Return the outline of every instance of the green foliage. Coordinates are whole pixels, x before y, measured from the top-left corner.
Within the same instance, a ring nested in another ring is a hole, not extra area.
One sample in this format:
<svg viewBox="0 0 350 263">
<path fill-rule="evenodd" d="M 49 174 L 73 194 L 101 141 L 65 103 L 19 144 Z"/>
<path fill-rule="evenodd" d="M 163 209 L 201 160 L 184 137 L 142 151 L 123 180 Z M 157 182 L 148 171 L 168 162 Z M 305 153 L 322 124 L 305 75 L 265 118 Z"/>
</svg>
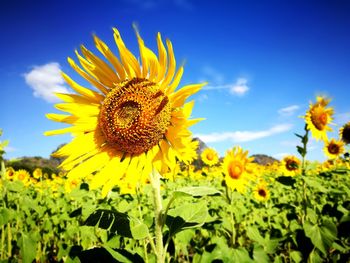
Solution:
<svg viewBox="0 0 350 263">
<path fill-rule="evenodd" d="M 350 181 L 349 170 L 341 167 L 325 172 L 315 173 L 312 167 L 306 167 L 306 174 L 302 176 L 287 177 L 268 174 L 261 176 L 268 180 L 273 175 L 275 179 L 270 181 L 270 199 L 262 203 L 254 199 L 251 190 L 243 194 L 226 188 L 220 178 L 211 180 L 182 177 L 176 181 L 163 181 L 163 239 L 167 249 L 167 259 L 172 262 L 320 262 L 325 261 L 340 262 L 345 261 L 350 252 L 350 238 L 348 231 L 350 224 L 350 208 L 349 197 Z M 154 231 L 154 222 L 151 198 L 151 188 L 147 185 L 136 194 L 121 195 L 116 188 L 105 198 L 101 199 L 99 190 L 90 190 L 88 184 L 84 183 L 67 194 L 63 186 L 39 189 L 32 186 L 26 186 L 21 182 L 3 180 L 1 185 L 0 220 L 0 254 L 1 260 L 8 260 L 26 262 L 47 262 L 49 258 L 53 261 L 76 262 L 103 258 L 107 262 L 143 262 L 147 258 L 149 263 L 155 261 L 151 241 Z"/>
</svg>

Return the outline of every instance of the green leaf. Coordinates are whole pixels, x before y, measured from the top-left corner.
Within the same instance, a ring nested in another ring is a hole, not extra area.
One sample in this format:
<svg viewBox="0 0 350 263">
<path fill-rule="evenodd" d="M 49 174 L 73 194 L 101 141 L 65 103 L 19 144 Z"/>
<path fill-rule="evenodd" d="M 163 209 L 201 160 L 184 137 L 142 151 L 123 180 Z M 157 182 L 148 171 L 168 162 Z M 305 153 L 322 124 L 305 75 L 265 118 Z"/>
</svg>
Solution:
<svg viewBox="0 0 350 263">
<path fill-rule="evenodd" d="M 298 138 L 303 139 L 303 136 L 300 135 L 296 133 L 294 133 Z"/>
<path fill-rule="evenodd" d="M 318 248 L 322 253 L 326 255 L 327 254 L 327 250 L 330 248 L 337 237 L 337 230 L 335 225 L 329 220 L 324 220 L 323 224 L 320 226 L 316 225 L 318 224 L 313 224 L 308 221 L 305 222 L 303 226 L 305 233 L 306 236 L 310 238 L 314 246 Z"/>
<path fill-rule="evenodd" d="M 298 263 L 300 263 L 302 260 L 303 259 L 302 256 L 301 252 L 297 251 L 292 251 L 290 254 L 290 256 L 293 261 L 293 262 Z"/>
<path fill-rule="evenodd" d="M 317 219 L 318 217 L 316 213 L 313 209 L 309 208 L 307 208 L 307 216 L 310 221 L 312 224 L 316 224 L 317 223 Z"/>
<path fill-rule="evenodd" d="M 221 193 L 221 192 L 214 188 L 205 186 L 200 186 L 196 187 L 184 187 L 173 192 L 174 197 L 176 198 L 182 196 L 189 196 L 196 197 L 209 196 L 220 195 Z"/>
<path fill-rule="evenodd" d="M 325 261 L 321 258 L 321 257 L 317 251 L 318 250 L 312 250 L 310 254 L 309 253 L 308 261 L 306 262 L 313 263 L 320 263 Z"/>
<path fill-rule="evenodd" d="M 315 178 L 303 177 L 304 180 L 307 185 L 308 186 L 313 188 L 318 191 L 323 193 L 327 193 L 329 190 L 324 187 L 321 183 L 320 181 Z"/>
<path fill-rule="evenodd" d="M 132 263 L 132 261 L 128 259 L 128 258 L 124 256 L 116 250 L 113 249 L 107 246 L 103 246 L 103 248 L 105 248 L 111 255 L 111 256 L 119 262 L 128 263 Z"/>
<path fill-rule="evenodd" d="M 247 236 L 252 240 L 258 243 L 259 245 L 264 246 L 266 245 L 265 240 L 261 235 L 259 231 L 256 227 L 250 226 L 248 226 L 247 229 Z"/>
<path fill-rule="evenodd" d="M 178 232 L 189 228 L 198 227 L 204 224 L 209 215 L 207 208 L 207 202 L 201 202 L 199 203 L 193 203 L 181 205 L 174 209 L 169 210 L 168 216 L 166 218 L 166 222 L 165 222 L 169 229 L 169 233 L 171 236 Z"/>
<path fill-rule="evenodd" d="M 268 263 L 270 262 L 269 257 L 265 251 L 264 251 L 263 247 L 259 246 L 255 246 L 253 252 L 253 260 L 254 258 L 255 262 L 264 263 Z"/>
<path fill-rule="evenodd" d="M 26 234 L 27 233 L 22 233 L 22 234 L 19 240 L 20 253 L 22 258 L 22 262 L 25 263 L 30 263 L 35 259 L 36 253 L 36 241 L 31 238 L 31 236 Z"/>
<path fill-rule="evenodd" d="M 276 182 L 277 181 L 282 184 L 288 186 L 294 186 L 294 185 L 296 181 L 295 179 L 289 176 L 280 176 L 276 178 Z"/>
<path fill-rule="evenodd" d="M 10 213 L 9 209 L 5 208 L 0 208 L 0 226 L 4 225 L 8 223 L 10 219 Z"/>
<path fill-rule="evenodd" d="M 20 191 L 24 190 L 24 184 L 20 181 L 13 181 L 15 182 L 10 182 L 7 184 L 7 188 L 9 191 L 16 192 L 22 192 Z"/>
<path fill-rule="evenodd" d="M 127 214 L 109 210 L 102 209 L 98 209 L 87 218 L 84 224 L 84 225 L 91 226 L 98 226 L 100 228 L 109 230 L 125 237 L 133 237 L 131 231 L 129 218 Z"/>
<path fill-rule="evenodd" d="M 133 238 L 137 240 L 139 239 L 143 239 L 147 237 L 149 233 L 149 231 L 147 225 L 142 222 L 141 222 L 138 220 L 132 220 L 130 221 L 131 225 L 131 233 Z"/>
<path fill-rule="evenodd" d="M 298 152 L 303 158 L 305 156 L 307 152 L 306 151 L 303 147 L 299 146 L 296 146 Z"/>
</svg>

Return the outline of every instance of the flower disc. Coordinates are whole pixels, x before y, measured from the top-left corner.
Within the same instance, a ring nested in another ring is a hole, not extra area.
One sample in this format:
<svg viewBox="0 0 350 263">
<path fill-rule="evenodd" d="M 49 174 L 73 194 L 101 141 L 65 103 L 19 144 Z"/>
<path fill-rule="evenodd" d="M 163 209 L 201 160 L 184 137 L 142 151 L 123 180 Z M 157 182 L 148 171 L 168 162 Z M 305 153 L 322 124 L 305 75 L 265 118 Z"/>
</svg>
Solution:
<svg viewBox="0 0 350 263">
<path fill-rule="evenodd" d="M 133 78 L 132 80 L 123 82 L 108 93 L 103 102 L 99 117 L 99 125 L 108 143 L 118 150 L 124 152 L 134 154 L 138 154 L 146 152 L 158 143 L 163 137 L 170 123 L 171 117 L 171 107 L 168 97 L 160 90 L 156 84 L 148 80 L 139 78 Z"/>
</svg>

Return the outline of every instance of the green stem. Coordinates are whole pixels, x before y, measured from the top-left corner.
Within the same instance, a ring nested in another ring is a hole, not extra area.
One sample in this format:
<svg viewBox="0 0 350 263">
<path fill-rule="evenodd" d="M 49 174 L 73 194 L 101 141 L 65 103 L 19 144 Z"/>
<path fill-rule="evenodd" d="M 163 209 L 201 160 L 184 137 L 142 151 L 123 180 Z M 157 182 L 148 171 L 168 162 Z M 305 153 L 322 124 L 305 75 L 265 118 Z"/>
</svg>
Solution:
<svg viewBox="0 0 350 263">
<path fill-rule="evenodd" d="M 231 246 L 234 247 L 235 247 L 236 241 L 236 233 L 235 220 L 233 212 L 233 204 L 232 189 L 231 192 L 231 196 L 228 195 L 227 187 L 226 185 L 227 196 L 229 197 L 230 207 L 231 226 L 232 233 L 231 236 Z"/>
<path fill-rule="evenodd" d="M 143 217 L 141 207 L 141 199 L 139 186 L 138 184 L 136 188 L 136 192 L 138 203 L 138 207 L 139 217 L 141 221 L 143 221 Z M 148 260 L 147 246 L 145 238 L 144 240 L 143 238 L 142 243 L 144 252 L 144 256 L 145 262 L 146 263 L 150 262 Z M 153 241 L 150 237 L 149 239 L 151 243 L 151 240 L 153 244 Z M 154 247 L 154 244 L 153 245 Z"/>
<path fill-rule="evenodd" d="M 163 243 L 163 236 L 162 231 L 163 227 L 162 204 L 162 198 L 160 190 L 160 176 L 159 174 L 154 168 L 150 176 L 150 181 L 152 186 L 153 194 L 154 207 L 155 225 L 155 245 L 156 251 L 155 251 L 157 259 L 157 263 L 161 263 L 165 262 L 165 253 Z"/>
<path fill-rule="evenodd" d="M 11 227 L 10 223 L 7 223 L 8 233 L 7 232 L 8 236 L 8 257 L 10 258 L 12 254 L 12 243 L 11 245 L 12 237 Z"/>
<path fill-rule="evenodd" d="M 1 252 L 0 259 L 5 259 L 4 256 L 4 252 L 5 248 L 4 243 L 5 245 L 5 230 L 3 225 L 1 228 Z"/>
</svg>

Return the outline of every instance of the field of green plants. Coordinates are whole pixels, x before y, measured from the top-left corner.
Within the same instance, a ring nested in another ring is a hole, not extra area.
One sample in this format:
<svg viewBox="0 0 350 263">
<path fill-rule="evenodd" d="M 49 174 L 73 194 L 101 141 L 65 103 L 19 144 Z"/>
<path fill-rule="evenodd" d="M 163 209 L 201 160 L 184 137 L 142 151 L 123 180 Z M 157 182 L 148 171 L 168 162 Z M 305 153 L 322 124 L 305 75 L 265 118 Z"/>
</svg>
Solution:
<svg viewBox="0 0 350 263">
<path fill-rule="evenodd" d="M 350 199 L 349 159 L 341 159 L 337 162 L 315 163 L 307 163 L 304 175 L 285 176 L 281 162 L 262 166 L 254 163 L 253 171 L 257 176 L 255 180 L 250 181 L 245 192 L 231 191 L 227 186 L 223 176 L 224 172 L 220 165 L 209 167 L 205 165 L 200 169 L 190 166 L 183 166 L 161 181 L 163 204 L 163 237 L 167 262 L 346 262 L 350 254 Z M 121 193 L 117 186 L 103 199 L 99 190 L 90 190 L 88 178 L 85 182 L 68 182 L 63 174 L 43 174 L 39 168 L 31 174 L 22 170 L 16 171 L 9 168 L 2 175 L 1 185 L 0 228 L 0 254 L 1 262 L 88 262 L 155 262 L 153 235 L 155 226 L 152 205 L 152 188 L 148 185 L 137 188 L 135 192 Z M 265 181 L 264 194 L 258 192 L 254 187 L 261 180 Z"/>
</svg>

